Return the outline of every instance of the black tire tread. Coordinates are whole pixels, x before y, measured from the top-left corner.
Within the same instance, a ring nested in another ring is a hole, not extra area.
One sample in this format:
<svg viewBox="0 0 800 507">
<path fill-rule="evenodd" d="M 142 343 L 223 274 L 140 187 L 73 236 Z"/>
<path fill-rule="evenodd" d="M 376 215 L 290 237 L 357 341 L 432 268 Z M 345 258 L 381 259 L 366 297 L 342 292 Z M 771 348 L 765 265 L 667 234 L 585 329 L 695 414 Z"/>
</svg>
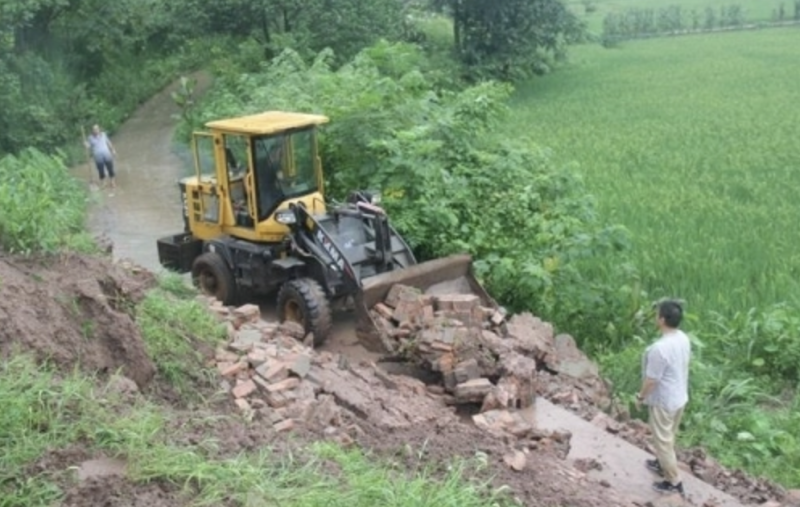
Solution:
<svg viewBox="0 0 800 507">
<path fill-rule="evenodd" d="M 223 257 L 216 252 L 205 252 L 195 259 L 192 266 L 192 275 L 193 283 L 202 291 L 197 280 L 197 276 L 201 266 L 205 265 L 214 274 L 217 279 L 218 284 L 224 286 L 225 290 L 218 289 L 216 294 L 208 294 L 215 296 L 226 306 L 238 304 L 238 298 L 236 282 L 230 269 Z"/>
<path fill-rule="evenodd" d="M 315 347 L 322 345 L 329 336 L 332 326 L 332 316 L 328 297 L 318 282 L 310 278 L 301 278 L 288 281 L 281 286 L 277 297 L 279 313 L 279 317 L 282 322 L 285 320 L 284 307 L 286 301 L 290 298 L 294 298 L 303 305 L 305 320 L 304 326 L 306 333 L 313 333 Z"/>
</svg>

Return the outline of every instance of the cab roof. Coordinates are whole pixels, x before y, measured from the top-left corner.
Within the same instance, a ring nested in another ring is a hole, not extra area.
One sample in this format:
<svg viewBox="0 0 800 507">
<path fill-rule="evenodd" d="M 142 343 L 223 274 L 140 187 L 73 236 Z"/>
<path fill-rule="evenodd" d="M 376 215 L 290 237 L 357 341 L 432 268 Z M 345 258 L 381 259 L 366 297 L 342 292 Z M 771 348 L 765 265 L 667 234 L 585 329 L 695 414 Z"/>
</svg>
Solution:
<svg viewBox="0 0 800 507">
<path fill-rule="evenodd" d="M 246 134 L 264 135 L 277 133 L 288 130 L 327 123 L 330 119 L 325 116 L 311 114 L 277 111 L 268 111 L 257 114 L 207 122 L 205 126 L 210 129 Z"/>
</svg>

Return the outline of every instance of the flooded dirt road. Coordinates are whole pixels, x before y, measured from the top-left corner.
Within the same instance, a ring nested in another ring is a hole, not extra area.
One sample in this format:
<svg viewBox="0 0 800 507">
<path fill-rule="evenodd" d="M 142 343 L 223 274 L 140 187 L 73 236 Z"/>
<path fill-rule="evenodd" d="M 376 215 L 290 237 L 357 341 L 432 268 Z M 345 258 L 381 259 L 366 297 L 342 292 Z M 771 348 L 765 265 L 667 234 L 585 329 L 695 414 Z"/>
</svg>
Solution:
<svg viewBox="0 0 800 507">
<path fill-rule="evenodd" d="M 177 181 L 188 169 L 188 148 L 173 144 L 173 133 L 177 121 L 172 117 L 179 112 L 170 95 L 179 85 L 174 83 L 142 105 L 120 128 L 111 139 L 118 153 L 115 163 L 117 187 L 114 191 L 96 189 L 98 177 L 94 165 L 84 164 L 75 168 L 74 173 L 93 187 L 92 195 L 97 200 L 90 214 L 89 226 L 93 233 L 106 235 L 114 242 L 114 258 L 129 258 L 150 270 L 159 271 L 156 241 L 158 237 L 183 231 L 180 196 Z M 210 78 L 204 74 L 192 75 L 199 80 L 195 92 L 202 93 L 210 84 Z"/>
</svg>

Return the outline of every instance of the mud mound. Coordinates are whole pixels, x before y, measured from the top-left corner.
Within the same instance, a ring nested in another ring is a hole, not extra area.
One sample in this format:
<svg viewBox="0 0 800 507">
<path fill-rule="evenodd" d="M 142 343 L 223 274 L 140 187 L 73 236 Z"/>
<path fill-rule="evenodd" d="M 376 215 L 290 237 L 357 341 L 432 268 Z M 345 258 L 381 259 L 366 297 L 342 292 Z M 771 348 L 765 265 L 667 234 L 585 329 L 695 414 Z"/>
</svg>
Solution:
<svg viewBox="0 0 800 507">
<path fill-rule="evenodd" d="M 0 259 L 0 321 L 4 322 L 0 329 L 0 356 L 7 357 L 16 351 L 33 353 L 38 360 L 50 360 L 59 367 L 68 369 L 78 365 L 86 371 L 108 373 L 120 369 L 140 387 L 144 387 L 155 375 L 155 367 L 145 351 L 144 343 L 131 314 L 135 305 L 154 284 L 154 277 L 125 264 L 116 264 L 105 258 L 89 256 L 71 255 L 34 259 L 25 259 L 2 255 Z"/>
</svg>

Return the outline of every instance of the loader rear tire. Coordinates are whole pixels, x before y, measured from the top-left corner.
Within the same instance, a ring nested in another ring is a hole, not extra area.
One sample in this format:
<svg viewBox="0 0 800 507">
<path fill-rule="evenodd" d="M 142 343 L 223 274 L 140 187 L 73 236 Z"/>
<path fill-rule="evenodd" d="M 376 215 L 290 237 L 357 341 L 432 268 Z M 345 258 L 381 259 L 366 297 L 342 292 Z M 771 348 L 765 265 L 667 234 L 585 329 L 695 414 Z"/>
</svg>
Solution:
<svg viewBox="0 0 800 507">
<path fill-rule="evenodd" d="M 314 346 L 321 346 L 329 336 L 332 326 L 332 319 L 329 301 L 323 289 L 315 280 L 308 278 L 302 278 L 289 281 L 283 284 L 278 292 L 277 303 L 280 322 L 289 321 L 297 322 L 303 326 L 306 334 L 313 333 L 314 341 Z"/>
<path fill-rule="evenodd" d="M 218 253 L 212 252 L 206 252 L 197 257 L 193 263 L 192 268 L 192 280 L 195 286 L 205 295 L 214 297 L 227 306 L 237 304 L 238 300 L 238 293 L 235 280 L 232 272 L 226 262 Z"/>
</svg>

